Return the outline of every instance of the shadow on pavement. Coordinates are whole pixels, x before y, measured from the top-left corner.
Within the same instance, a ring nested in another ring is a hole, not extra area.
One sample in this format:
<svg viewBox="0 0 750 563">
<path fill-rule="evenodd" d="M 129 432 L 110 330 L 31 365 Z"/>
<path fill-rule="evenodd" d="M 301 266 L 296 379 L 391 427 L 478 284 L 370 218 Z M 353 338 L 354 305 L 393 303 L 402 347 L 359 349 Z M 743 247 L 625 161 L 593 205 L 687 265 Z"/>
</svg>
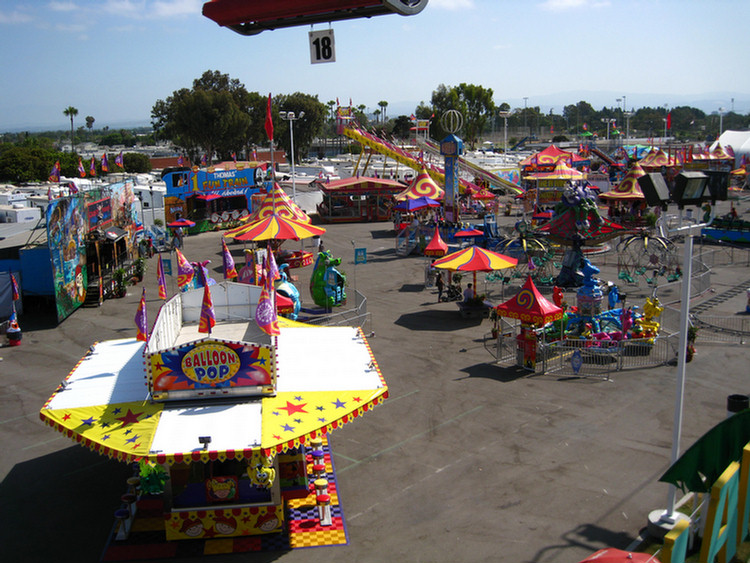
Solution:
<svg viewBox="0 0 750 563">
<path fill-rule="evenodd" d="M 452 331 L 480 325 L 483 320 L 479 318 L 475 319 L 467 319 L 461 318 L 457 311 L 425 310 L 417 312 L 402 315 L 393 323 L 399 326 L 412 330 Z"/>
<path fill-rule="evenodd" d="M 482 363 L 466 367 L 459 371 L 468 374 L 464 377 L 455 378 L 455 382 L 472 378 L 479 378 L 490 379 L 505 383 L 517 380 L 528 376 L 530 372 L 518 366 L 510 366 L 506 367 L 488 363 Z"/>
<path fill-rule="evenodd" d="M 113 511 L 120 507 L 120 496 L 126 492 L 126 479 L 133 473 L 127 464 L 110 460 L 75 444 L 60 451 L 15 465 L 0 485 L 0 505 L 13 508 L 0 529 L 0 541 L 4 561 L 40 562 L 70 560 L 74 555 L 77 561 L 98 561 L 114 523 Z"/>
</svg>

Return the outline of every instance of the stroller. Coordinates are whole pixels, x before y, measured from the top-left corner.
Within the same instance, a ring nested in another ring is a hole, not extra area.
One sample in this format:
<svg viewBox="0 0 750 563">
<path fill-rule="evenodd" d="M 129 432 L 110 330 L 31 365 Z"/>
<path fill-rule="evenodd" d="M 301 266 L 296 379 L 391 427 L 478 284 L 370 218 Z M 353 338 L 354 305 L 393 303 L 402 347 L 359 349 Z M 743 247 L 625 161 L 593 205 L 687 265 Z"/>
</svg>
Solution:
<svg viewBox="0 0 750 563">
<path fill-rule="evenodd" d="M 463 296 L 460 285 L 454 284 L 449 284 L 446 288 L 446 292 L 442 297 L 442 301 L 447 302 L 455 301 L 459 301 L 463 300 Z"/>
</svg>

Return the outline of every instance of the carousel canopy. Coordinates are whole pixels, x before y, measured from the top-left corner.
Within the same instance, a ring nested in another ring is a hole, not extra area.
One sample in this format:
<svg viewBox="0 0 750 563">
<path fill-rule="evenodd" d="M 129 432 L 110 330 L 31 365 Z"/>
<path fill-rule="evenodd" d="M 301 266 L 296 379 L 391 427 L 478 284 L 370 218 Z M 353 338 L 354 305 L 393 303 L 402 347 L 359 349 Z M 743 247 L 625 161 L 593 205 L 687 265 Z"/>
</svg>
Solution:
<svg viewBox="0 0 750 563">
<path fill-rule="evenodd" d="M 660 168 L 663 166 L 671 166 L 672 164 L 667 154 L 662 150 L 655 147 L 644 157 L 638 163 L 643 169 L 652 168 Z"/>
<path fill-rule="evenodd" d="M 646 174 L 639 164 L 636 163 L 628 172 L 621 182 L 612 190 L 603 194 L 600 194 L 599 198 L 605 200 L 643 200 L 645 197 L 640 188 L 638 181 L 639 178 Z"/>
<path fill-rule="evenodd" d="M 311 219 L 304 211 L 291 200 L 278 183 L 274 183 L 273 187 L 266 195 L 257 209 L 244 220 L 247 223 L 252 223 L 274 214 L 306 223 L 310 223 Z"/>
<path fill-rule="evenodd" d="M 570 245 L 578 244 L 585 245 L 596 245 L 625 233 L 627 229 L 623 226 L 613 222 L 606 218 L 600 217 L 593 211 L 587 211 L 584 217 L 579 217 L 574 208 L 570 208 L 536 230 L 542 233 L 546 233 L 554 240 L 563 244 Z M 579 229 L 583 222 L 584 218 L 588 225 Z"/>
<path fill-rule="evenodd" d="M 424 168 L 414 179 L 408 187 L 400 193 L 396 195 L 396 200 L 413 199 L 421 197 L 427 197 L 437 201 L 444 197 L 444 190 L 437 185 Z"/>
<path fill-rule="evenodd" d="M 559 148 L 555 144 L 550 146 L 526 159 L 520 162 L 521 168 L 530 166 L 539 168 L 544 167 L 551 168 L 555 166 L 561 161 L 566 162 L 573 166 L 577 164 L 584 164 L 587 160 L 571 152 L 565 151 Z"/>
<path fill-rule="evenodd" d="M 564 159 L 560 159 L 555 166 L 554 170 L 551 172 L 543 172 L 532 174 L 528 177 L 536 179 L 559 179 L 576 180 L 583 179 L 584 174 L 576 169 L 569 166 Z"/>
<path fill-rule="evenodd" d="M 237 240 L 243 241 L 278 240 L 299 240 L 316 236 L 320 236 L 327 231 L 323 228 L 274 214 L 257 221 L 226 232 L 223 236 L 230 236 Z"/>
<path fill-rule="evenodd" d="M 511 299 L 497 306 L 496 310 L 499 316 L 517 319 L 524 323 L 539 325 L 545 325 L 550 322 L 561 319 L 563 314 L 563 309 L 547 300 L 538 290 L 533 282 L 531 276 L 528 276 L 526 281 L 518 293 Z"/>
</svg>

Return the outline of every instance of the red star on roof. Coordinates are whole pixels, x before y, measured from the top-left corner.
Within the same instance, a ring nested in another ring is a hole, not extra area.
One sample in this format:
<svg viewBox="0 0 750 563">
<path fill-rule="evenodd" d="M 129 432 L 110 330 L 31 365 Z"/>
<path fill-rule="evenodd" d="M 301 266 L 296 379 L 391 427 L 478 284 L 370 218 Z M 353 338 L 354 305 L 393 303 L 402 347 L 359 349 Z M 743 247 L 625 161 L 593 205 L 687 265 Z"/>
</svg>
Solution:
<svg viewBox="0 0 750 563">
<path fill-rule="evenodd" d="M 289 416 L 293 415 L 295 413 L 302 413 L 307 414 L 307 410 L 303 410 L 307 403 L 303 403 L 298 405 L 295 405 L 288 401 L 286 407 L 280 407 L 279 410 L 286 410 Z"/>
<path fill-rule="evenodd" d="M 127 414 L 122 417 L 116 417 L 116 419 L 121 421 L 123 427 L 128 425 L 133 424 L 138 422 L 138 416 L 144 413 L 141 412 L 137 413 L 133 413 L 131 409 L 128 409 Z"/>
</svg>

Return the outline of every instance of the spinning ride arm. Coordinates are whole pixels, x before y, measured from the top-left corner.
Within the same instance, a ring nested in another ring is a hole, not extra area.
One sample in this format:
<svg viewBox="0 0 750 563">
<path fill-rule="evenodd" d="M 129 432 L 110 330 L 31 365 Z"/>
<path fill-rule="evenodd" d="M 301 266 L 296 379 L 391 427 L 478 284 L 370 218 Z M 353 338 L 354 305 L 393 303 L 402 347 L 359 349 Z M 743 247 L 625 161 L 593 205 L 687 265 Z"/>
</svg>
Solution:
<svg viewBox="0 0 750 563">
<path fill-rule="evenodd" d="M 203 5 L 203 15 L 223 26 L 227 27 L 240 34 L 249 36 L 258 34 L 265 30 L 315 24 L 349 19 L 364 18 L 395 13 L 406 16 L 415 15 L 422 11 L 429 0 L 248 0 L 210 0 Z"/>
</svg>

